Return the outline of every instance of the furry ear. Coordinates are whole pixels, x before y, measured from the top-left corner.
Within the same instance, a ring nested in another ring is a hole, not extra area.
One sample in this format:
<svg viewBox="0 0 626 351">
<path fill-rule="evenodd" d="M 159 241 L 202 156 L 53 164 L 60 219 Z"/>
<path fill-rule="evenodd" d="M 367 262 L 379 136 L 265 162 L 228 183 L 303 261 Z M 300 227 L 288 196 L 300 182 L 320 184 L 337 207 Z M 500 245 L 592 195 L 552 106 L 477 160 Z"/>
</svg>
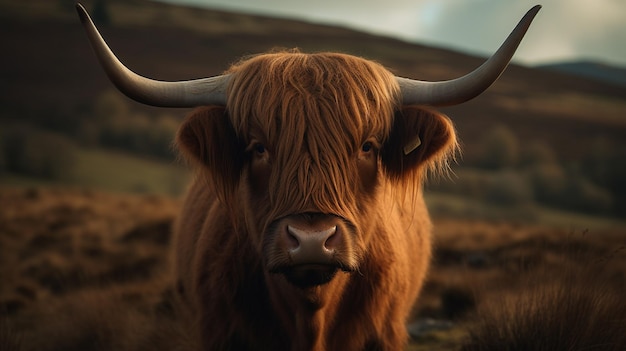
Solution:
<svg viewBox="0 0 626 351">
<path fill-rule="evenodd" d="M 447 166 L 448 162 L 458 147 L 455 133 L 452 123 L 447 116 L 437 111 L 418 106 L 406 106 L 396 113 L 391 132 L 381 151 L 381 155 L 384 167 L 390 178 L 397 180 L 404 179 L 421 170 L 424 166 L 432 170 L 440 170 Z"/>
<path fill-rule="evenodd" d="M 192 163 L 203 168 L 207 171 L 216 191 L 223 200 L 230 199 L 229 195 L 233 193 L 239 180 L 243 164 L 243 149 L 228 116 L 223 106 L 206 106 L 193 111 L 185 120 L 177 132 L 175 144 L 183 157 Z"/>
</svg>

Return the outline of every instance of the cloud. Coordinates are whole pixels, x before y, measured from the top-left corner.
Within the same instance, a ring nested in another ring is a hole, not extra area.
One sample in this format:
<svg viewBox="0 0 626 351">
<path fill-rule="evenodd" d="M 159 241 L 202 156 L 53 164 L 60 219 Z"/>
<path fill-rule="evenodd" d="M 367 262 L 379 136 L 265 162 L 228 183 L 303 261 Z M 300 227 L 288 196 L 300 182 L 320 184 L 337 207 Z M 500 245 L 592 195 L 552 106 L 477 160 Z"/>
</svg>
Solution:
<svg viewBox="0 0 626 351">
<path fill-rule="evenodd" d="M 626 64 L 626 2 L 619 0 L 553 0 L 545 1 L 542 9 L 533 23 L 516 56 L 522 62 L 534 63 L 540 61 L 586 58 L 593 58 Z M 441 7 L 437 13 L 438 18 L 434 20 L 430 19 L 418 35 L 420 39 L 478 53 L 487 54 L 497 48 L 525 11 L 535 5 L 536 1 L 476 0 L 467 1 L 451 0 L 437 1 L 437 6 Z M 424 7 L 436 1 L 423 1 Z"/>
</svg>

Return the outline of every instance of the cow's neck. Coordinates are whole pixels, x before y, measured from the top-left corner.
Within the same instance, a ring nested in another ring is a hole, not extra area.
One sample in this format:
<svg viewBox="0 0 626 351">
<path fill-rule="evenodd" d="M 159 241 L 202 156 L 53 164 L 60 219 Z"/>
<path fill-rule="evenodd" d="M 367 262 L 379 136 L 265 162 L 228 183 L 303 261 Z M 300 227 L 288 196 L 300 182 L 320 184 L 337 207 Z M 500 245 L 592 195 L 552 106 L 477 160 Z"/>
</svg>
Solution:
<svg viewBox="0 0 626 351">
<path fill-rule="evenodd" d="M 326 349 L 326 341 L 332 327 L 332 323 L 338 310 L 338 305 L 342 299 L 340 295 L 348 281 L 349 275 L 344 273 L 339 273 L 332 281 L 325 285 L 305 290 L 298 289 L 289 284 L 282 276 L 273 276 L 267 277 L 272 280 L 269 291 L 272 302 L 278 316 L 281 320 L 287 336 L 292 340 L 292 350 L 302 350 L 321 351 Z"/>
</svg>

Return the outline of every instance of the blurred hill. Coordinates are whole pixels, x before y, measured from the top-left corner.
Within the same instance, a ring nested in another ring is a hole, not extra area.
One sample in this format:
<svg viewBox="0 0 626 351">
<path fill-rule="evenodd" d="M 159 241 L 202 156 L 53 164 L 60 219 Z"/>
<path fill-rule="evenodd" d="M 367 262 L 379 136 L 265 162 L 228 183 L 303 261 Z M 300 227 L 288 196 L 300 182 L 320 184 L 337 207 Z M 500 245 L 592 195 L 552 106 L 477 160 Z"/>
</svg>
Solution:
<svg viewBox="0 0 626 351">
<path fill-rule="evenodd" d="M 626 146 L 626 87 L 548 70 L 511 65 L 497 82 L 482 96 L 466 104 L 443 109 L 454 121 L 463 145 L 463 157 L 460 163 L 459 179 L 487 179 L 475 168 L 489 169 L 490 186 L 525 189 L 541 197 L 546 187 L 561 197 L 558 205 L 577 203 L 574 209 L 595 213 L 612 214 L 625 212 L 626 191 L 621 183 L 626 171 L 619 161 Z M 48 170 L 64 162 L 53 160 L 57 145 L 63 145 L 62 150 L 75 150 L 74 162 L 93 158 L 82 152 L 87 149 L 127 152 L 172 164 L 175 157 L 168 145 L 178 122 L 190 110 L 147 107 L 130 101 L 114 90 L 93 55 L 75 12 L 73 0 L 30 0 L 26 2 L 0 0 L 0 37 L 4 54 L 0 56 L 1 93 L 0 98 L 0 141 L 4 140 L 4 148 L 21 145 L 20 154 L 7 151 L 0 159 L 0 170 L 28 169 L 27 157 L 42 158 L 37 152 L 26 152 L 35 134 L 41 143 L 30 148 L 48 151 L 48 164 L 28 173 L 64 178 L 66 183 L 76 181 L 77 175 L 65 176 L 62 171 L 72 168 L 68 164 L 61 171 Z M 142 75 L 161 80 L 182 80 L 219 74 L 239 58 L 273 49 L 298 47 L 303 51 L 339 51 L 377 60 L 398 75 L 425 80 L 445 80 L 463 75 L 481 64 L 485 59 L 442 49 L 429 47 L 341 28 L 289 20 L 176 6 L 143 0 L 110 0 L 106 1 L 84 1 L 108 43 L 126 65 Z M 458 186 L 441 186 L 435 190 L 463 193 Z M 486 156 L 488 150 L 509 150 L 511 154 Z M 133 182 L 124 189 L 153 191 Z M 182 186 L 169 184 L 167 193 L 180 193 Z M 60 142 L 49 134 L 60 135 L 75 146 Z M 185 176 L 173 175 L 166 181 L 176 183 Z M 564 179 L 573 179 L 565 188 L 557 186 Z M 511 194 L 518 200 L 527 201 L 524 194 Z M 525 176 L 520 184 L 510 173 Z M 574 199 L 563 197 L 569 193 L 583 194 Z M 461 187 L 473 188 L 472 184 L 460 183 Z M 98 167 L 99 162 L 92 162 L 89 167 Z M 497 195 L 495 205 L 503 199 Z M 119 173 L 129 173 L 118 167 Z"/>
<path fill-rule="evenodd" d="M 622 87 L 626 87 L 626 68 L 618 67 L 602 63 L 587 61 L 576 61 L 574 62 L 560 62 L 538 66 L 538 68 L 558 72 L 584 77 L 618 85 Z"/>
</svg>

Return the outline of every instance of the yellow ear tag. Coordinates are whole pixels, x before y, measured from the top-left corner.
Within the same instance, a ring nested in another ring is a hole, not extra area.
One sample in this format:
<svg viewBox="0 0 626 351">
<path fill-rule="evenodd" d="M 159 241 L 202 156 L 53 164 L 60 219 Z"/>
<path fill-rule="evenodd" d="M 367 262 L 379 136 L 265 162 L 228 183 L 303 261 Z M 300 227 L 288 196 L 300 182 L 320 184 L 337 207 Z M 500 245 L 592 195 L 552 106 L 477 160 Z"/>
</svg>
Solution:
<svg viewBox="0 0 626 351">
<path fill-rule="evenodd" d="M 404 154 L 407 155 L 414 151 L 416 149 L 421 145 L 421 140 L 418 135 L 417 137 L 416 135 L 415 139 L 414 139 L 406 145 L 405 144 L 404 150 Z"/>
</svg>

